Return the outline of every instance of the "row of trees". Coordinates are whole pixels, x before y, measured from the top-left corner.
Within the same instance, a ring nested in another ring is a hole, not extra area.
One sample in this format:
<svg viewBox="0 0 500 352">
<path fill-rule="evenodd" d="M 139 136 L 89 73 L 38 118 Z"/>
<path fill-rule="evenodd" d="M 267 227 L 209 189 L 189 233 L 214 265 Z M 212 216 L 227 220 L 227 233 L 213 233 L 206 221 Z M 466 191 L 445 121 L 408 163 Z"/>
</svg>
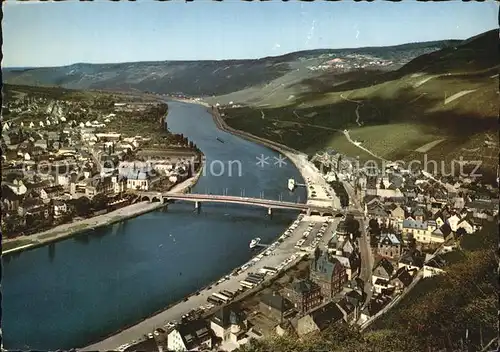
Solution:
<svg viewBox="0 0 500 352">
<path fill-rule="evenodd" d="M 319 333 L 310 335 L 303 339 L 300 339 L 295 336 L 285 336 L 281 337 L 275 336 L 261 340 L 252 340 L 250 344 L 245 345 L 237 350 L 241 352 L 266 352 L 270 351 L 283 352 L 287 351 L 298 352 L 316 352 L 320 351 L 339 352 L 365 352 L 420 351 L 417 338 L 412 336 L 409 337 L 396 331 L 381 331 L 376 333 L 362 334 L 357 328 L 348 326 L 345 324 L 336 324 Z"/>
<path fill-rule="evenodd" d="M 339 181 L 333 181 L 329 183 L 331 185 L 340 201 L 342 207 L 347 207 L 349 204 L 349 197 L 345 188 L 341 182 Z"/>
<path fill-rule="evenodd" d="M 73 214 L 80 217 L 87 217 L 92 216 L 96 212 L 108 209 L 108 205 L 110 201 L 114 198 L 122 198 L 122 195 L 119 195 L 112 197 L 102 193 L 99 193 L 91 199 L 85 196 L 74 199 L 69 201 L 69 205 L 72 210 Z"/>
</svg>

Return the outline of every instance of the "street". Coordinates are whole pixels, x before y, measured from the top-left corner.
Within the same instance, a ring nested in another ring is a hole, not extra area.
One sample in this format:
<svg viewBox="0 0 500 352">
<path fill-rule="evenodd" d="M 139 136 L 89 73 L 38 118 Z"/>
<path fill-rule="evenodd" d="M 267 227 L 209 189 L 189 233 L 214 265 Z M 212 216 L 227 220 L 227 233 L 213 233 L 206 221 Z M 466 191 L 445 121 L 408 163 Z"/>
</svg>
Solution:
<svg viewBox="0 0 500 352">
<path fill-rule="evenodd" d="M 366 225 L 364 214 L 355 218 L 359 221 L 359 229 L 361 233 L 359 240 L 359 245 L 361 260 L 361 266 L 360 277 L 364 283 L 364 290 L 367 295 L 365 302 L 366 305 L 370 300 L 372 296 L 372 289 L 371 276 L 373 268 L 373 257 L 370 244 L 370 239 L 366 232 L 367 223 Z M 362 207 L 357 195 L 355 194 L 354 187 L 347 181 L 343 181 L 344 188 L 348 194 L 350 202 L 357 211 L 363 212 Z"/>
</svg>

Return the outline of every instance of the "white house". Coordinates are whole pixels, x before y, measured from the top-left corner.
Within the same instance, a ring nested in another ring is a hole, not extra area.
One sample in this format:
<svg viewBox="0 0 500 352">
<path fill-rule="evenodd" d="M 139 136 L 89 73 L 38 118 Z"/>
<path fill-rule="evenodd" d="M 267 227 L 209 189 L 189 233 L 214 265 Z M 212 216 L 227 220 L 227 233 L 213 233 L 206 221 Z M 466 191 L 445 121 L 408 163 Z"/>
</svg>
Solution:
<svg viewBox="0 0 500 352">
<path fill-rule="evenodd" d="M 141 170 L 142 171 L 136 172 L 130 172 L 128 176 L 127 177 L 127 189 L 142 190 L 146 191 L 149 190 L 149 189 L 151 177 L 148 173 Z"/>
<path fill-rule="evenodd" d="M 468 221 L 465 219 L 464 219 L 460 221 L 457 226 L 457 231 L 459 228 L 463 228 L 467 233 L 467 234 L 471 234 L 475 232 L 476 231 L 476 227 Z"/>
<path fill-rule="evenodd" d="M 338 260 L 344 267 L 346 269 L 346 273 L 349 281 L 356 277 L 357 273 L 356 268 L 351 267 L 351 261 L 346 257 L 342 256 L 342 251 L 338 250 L 335 253 L 335 255 L 331 255 L 332 260 L 334 258 Z"/>
<path fill-rule="evenodd" d="M 231 351 L 237 348 L 247 342 L 247 338 L 246 333 L 248 329 L 248 324 L 247 319 L 243 311 L 235 306 L 228 306 L 222 307 L 219 311 L 215 313 L 210 322 L 210 326 L 215 335 L 222 340 L 221 348 L 226 351 Z"/>
<path fill-rule="evenodd" d="M 430 234 L 430 238 L 428 243 L 442 243 L 447 241 L 450 237 L 451 233 L 451 228 L 446 224 L 436 229 Z"/>
<path fill-rule="evenodd" d="M 63 174 L 59 174 L 57 175 L 56 184 L 58 185 L 62 185 L 64 186 L 69 184 L 69 175 Z"/>
<path fill-rule="evenodd" d="M 118 140 L 121 138 L 121 134 L 112 132 L 108 133 L 97 133 L 96 136 L 99 140 L 105 138 L 107 139 Z"/>
<path fill-rule="evenodd" d="M 59 217 L 65 214 L 68 210 L 66 203 L 58 200 L 55 200 L 54 203 L 54 215 L 55 217 Z"/>
<path fill-rule="evenodd" d="M 126 183 L 123 178 L 119 178 L 116 176 L 112 176 L 111 181 L 112 179 L 113 189 L 114 193 L 119 193 L 124 192 L 127 187 Z"/>
<path fill-rule="evenodd" d="M 455 215 L 454 215 L 450 217 L 446 220 L 446 221 L 449 225 L 453 232 L 457 232 L 456 231 L 458 228 L 458 224 L 460 221 L 461 220 L 459 216 Z"/>
<path fill-rule="evenodd" d="M 410 218 L 403 220 L 403 232 L 408 234 L 412 234 L 416 241 L 422 243 L 430 243 L 436 240 L 431 236 L 433 231 L 437 229 L 437 223 L 431 220 L 427 221 L 414 220 Z M 444 242 L 439 240 L 436 242 Z"/>
<path fill-rule="evenodd" d="M 49 199 L 48 198 L 47 192 L 44 189 L 41 189 L 39 190 L 40 198 L 43 200 Z"/>
<path fill-rule="evenodd" d="M 9 188 L 17 195 L 22 195 L 26 193 L 27 192 L 27 188 L 24 184 L 22 180 L 16 180 L 18 179 L 14 180 L 12 184 L 10 184 L 6 183 Z"/>
<path fill-rule="evenodd" d="M 157 163 L 154 163 L 153 166 L 154 170 L 164 173 L 166 173 L 173 170 L 174 166 L 172 163 L 168 163 L 161 162 Z"/>
<path fill-rule="evenodd" d="M 438 254 L 427 261 L 425 263 L 423 269 L 423 277 L 426 278 L 445 273 L 444 267 L 446 263 L 445 262 Z"/>
</svg>

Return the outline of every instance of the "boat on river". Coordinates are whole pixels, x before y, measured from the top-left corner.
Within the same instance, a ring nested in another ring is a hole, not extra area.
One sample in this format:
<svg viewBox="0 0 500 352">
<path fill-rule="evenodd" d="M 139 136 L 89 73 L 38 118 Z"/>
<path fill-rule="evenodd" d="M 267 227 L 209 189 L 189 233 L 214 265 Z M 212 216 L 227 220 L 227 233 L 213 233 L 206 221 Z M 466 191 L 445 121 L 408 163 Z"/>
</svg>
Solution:
<svg viewBox="0 0 500 352">
<path fill-rule="evenodd" d="M 261 240 L 261 238 L 253 238 L 255 239 L 251 239 L 253 240 L 251 241 L 249 246 L 251 249 L 257 246 L 257 244 L 258 246 Z"/>
</svg>

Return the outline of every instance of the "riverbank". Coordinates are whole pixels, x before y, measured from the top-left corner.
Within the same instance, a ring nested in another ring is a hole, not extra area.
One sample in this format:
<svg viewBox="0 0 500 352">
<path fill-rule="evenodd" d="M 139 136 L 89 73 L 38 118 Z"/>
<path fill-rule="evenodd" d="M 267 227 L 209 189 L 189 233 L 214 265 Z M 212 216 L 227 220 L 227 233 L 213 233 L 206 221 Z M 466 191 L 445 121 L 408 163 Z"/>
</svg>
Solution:
<svg viewBox="0 0 500 352">
<path fill-rule="evenodd" d="M 216 287 L 213 283 L 204 288 L 200 288 L 200 295 L 191 295 L 188 302 L 180 301 L 168 306 L 137 323 L 127 326 L 96 343 L 85 347 L 81 350 L 103 350 L 116 349 L 117 347 L 126 343 L 136 343 L 140 341 L 144 335 L 151 332 L 155 329 L 162 326 L 168 321 L 179 320 L 181 316 L 187 313 L 192 309 L 197 308 L 201 305 L 206 304 L 206 298 L 210 296 L 213 292 L 217 292 L 227 285 L 229 289 L 236 290 L 239 286 L 239 280 L 245 279 L 243 274 L 233 277 L 225 283 Z M 304 179 L 316 179 L 317 175 L 314 170 L 310 167 L 306 156 L 288 147 L 275 144 L 274 143 L 231 128 L 224 123 L 217 111 L 213 113 L 209 111 L 213 117 L 216 125 L 218 129 L 238 136 L 255 143 L 263 145 L 284 155 L 294 164 L 301 174 Z M 297 250 L 293 247 L 302 234 L 301 232 L 297 237 L 283 242 L 280 246 L 289 246 L 288 250 L 280 255 L 267 258 L 272 258 L 273 262 L 268 264 L 271 266 L 277 265 L 277 259 L 284 259 L 283 255 L 290 255 Z M 174 99 L 181 101 L 202 105 L 211 110 L 207 104 L 195 101 L 187 101 L 180 99 Z"/>
<path fill-rule="evenodd" d="M 234 269 L 223 275 L 221 279 L 208 284 L 204 287 L 186 297 L 185 299 L 174 303 L 162 310 L 156 312 L 137 323 L 124 327 L 119 331 L 96 343 L 78 350 L 86 351 L 107 350 L 114 350 L 126 344 L 135 345 L 145 340 L 147 335 L 159 327 L 164 328 L 167 322 L 180 321 L 182 316 L 193 310 L 207 305 L 207 298 L 220 291 L 227 290 L 234 292 L 240 288 L 240 281 L 244 280 L 250 271 L 256 272 L 265 267 L 276 267 L 283 266 L 281 273 L 285 272 L 296 265 L 305 257 L 307 253 L 296 249 L 294 244 L 303 237 L 304 226 L 291 231 L 290 237 L 279 242 L 277 240 L 273 242 L 274 247 L 271 254 L 257 261 L 254 257 L 244 264 L 237 268 L 247 267 L 239 273 L 233 276 Z M 239 301 L 257 292 L 277 278 L 277 275 L 266 276 L 266 279 L 259 285 L 246 291 L 233 299 Z M 221 308 L 217 306 L 204 311 L 202 317 L 207 318 Z M 256 256 L 260 255 L 256 251 Z"/>
<path fill-rule="evenodd" d="M 325 205 L 325 201 L 330 203 L 334 208 L 339 209 L 341 208 L 340 200 L 336 195 L 324 178 L 321 173 L 308 159 L 307 155 L 285 145 L 262 138 L 251 134 L 247 132 L 232 128 L 222 118 L 217 108 L 208 106 L 208 109 L 213 118 L 215 123 L 220 130 L 233 134 L 255 143 L 261 144 L 280 153 L 290 160 L 299 171 L 306 183 L 307 193 L 307 204 L 320 205 Z M 323 189 L 333 198 L 330 200 L 311 199 L 311 190 L 310 185 L 314 191 L 322 191 L 315 188 Z M 207 106 L 204 102 L 203 106 Z"/>
<path fill-rule="evenodd" d="M 18 247 L 2 251 L 2 255 L 10 254 L 32 249 L 46 245 L 55 242 L 61 241 L 70 237 L 78 235 L 94 229 L 107 226 L 154 211 L 163 207 L 165 205 L 157 203 L 141 202 L 126 206 L 102 215 L 65 224 L 63 224 L 49 230 L 28 236 L 22 236 L 9 240 L 2 240 L 2 244 L 9 243 L 18 243 Z M 171 192 L 185 193 L 191 187 L 196 184 L 204 169 L 204 164 L 202 164 L 199 169 L 196 175 L 176 185 L 169 190 Z"/>
</svg>

